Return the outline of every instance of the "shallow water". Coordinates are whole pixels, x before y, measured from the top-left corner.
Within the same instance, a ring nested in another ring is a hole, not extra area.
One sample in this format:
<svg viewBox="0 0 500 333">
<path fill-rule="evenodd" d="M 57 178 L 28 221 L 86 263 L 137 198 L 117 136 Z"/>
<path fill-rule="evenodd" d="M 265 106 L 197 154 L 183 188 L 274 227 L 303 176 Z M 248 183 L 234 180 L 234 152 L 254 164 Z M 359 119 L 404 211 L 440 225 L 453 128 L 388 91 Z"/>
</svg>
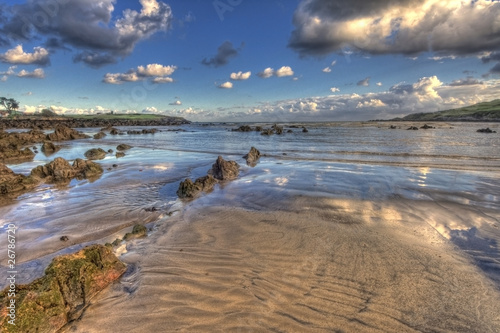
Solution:
<svg viewBox="0 0 500 333">
<path fill-rule="evenodd" d="M 110 154 L 101 162 L 106 172 L 96 181 L 73 181 L 65 186 L 45 185 L 0 207 L 0 222 L 4 229 L 7 224 L 15 223 L 18 228 L 18 260 L 19 282 L 27 282 L 42 274 L 44 268 L 56 254 L 73 251 L 89 243 L 113 241 L 135 223 L 146 223 L 157 230 L 152 238 L 130 244 L 122 258 L 130 264 L 131 270 L 117 287 L 118 299 L 128 290 L 136 290 L 148 276 L 143 270 L 161 270 L 161 274 L 169 275 L 160 265 L 148 263 L 141 271 L 136 256 L 149 256 L 173 245 L 169 243 L 170 229 L 183 224 L 181 217 L 191 210 L 200 211 L 212 206 L 273 214 L 278 211 L 298 214 L 310 209 L 328 221 L 359 221 L 363 224 L 382 226 L 395 221 L 397 229 L 406 230 L 435 244 L 447 244 L 446 251 L 456 251 L 459 263 L 470 266 L 481 282 L 500 288 L 500 155 L 500 135 L 475 133 L 477 128 L 489 127 L 498 130 L 498 124 L 436 124 L 437 129 L 413 131 L 404 130 L 411 124 L 396 124 L 403 129 L 390 130 L 387 123 L 337 123 L 333 124 L 307 124 L 308 133 L 302 133 L 300 128 L 280 136 L 262 136 L 256 132 L 241 133 L 229 131 L 238 126 L 230 124 L 207 126 L 196 124 L 181 126 L 186 132 L 162 128 L 157 134 L 108 136 L 101 140 L 78 140 L 61 143 L 64 147 L 54 155 L 37 154 L 33 162 L 9 166 L 16 172 L 27 173 L 35 166 L 46 163 L 60 156 L 70 160 L 81 158 L 87 149 L 96 147 L 115 150 L 118 144 L 126 143 L 134 147 L 119 159 Z M 195 178 L 205 174 L 218 155 L 235 160 L 241 165 L 240 177 L 235 181 L 217 185 L 214 191 L 188 203 L 178 200 L 175 193 L 180 181 L 187 177 Z M 253 145 L 264 155 L 255 167 L 246 166 L 242 157 Z M 278 261 L 288 268 L 287 254 L 275 247 L 277 257 L 269 256 L 268 268 Z M 285 221 L 261 241 L 274 242 L 273 236 L 288 232 Z M 318 232 L 308 235 L 310 243 L 319 234 L 332 232 L 332 226 L 322 225 Z M 110 316 L 117 320 L 133 313 L 125 313 Z M 80 129 L 91 136 L 99 129 Z M 62 235 L 70 236 L 68 242 L 58 241 Z M 294 228 L 288 237 L 298 237 Z M 0 246 L 6 246 L 6 239 L 1 237 Z M 227 219 L 235 218 L 231 213 L 224 213 Z M 157 208 L 156 213 L 144 210 L 153 207 Z M 198 234 L 207 236 L 207 231 L 200 229 Z M 276 287 L 270 284 L 264 293 Z M 309 263 L 311 256 L 300 259 Z M 232 268 L 235 274 L 239 272 L 237 265 Z M 2 252 L 0 262 L 7 262 Z M 219 235 L 219 241 L 229 241 Z M 167 311 L 168 302 L 161 311 Z M 251 320 L 251 313 L 244 317 Z"/>
</svg>

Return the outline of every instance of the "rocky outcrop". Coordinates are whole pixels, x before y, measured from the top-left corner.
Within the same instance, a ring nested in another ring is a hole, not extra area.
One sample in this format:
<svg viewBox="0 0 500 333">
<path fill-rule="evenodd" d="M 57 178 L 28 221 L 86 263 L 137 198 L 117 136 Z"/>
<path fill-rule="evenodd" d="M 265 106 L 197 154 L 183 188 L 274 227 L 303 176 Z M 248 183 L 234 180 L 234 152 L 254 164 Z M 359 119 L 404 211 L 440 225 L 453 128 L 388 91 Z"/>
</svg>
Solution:
<svg viewBox="0 0 500 333">
<path fill-rule="evenodd" d="M 249 126 L 247 125 L 243 125 L 236 129 L 231 130 L 233 131 L 242 132 L 251 132 L 252 130 L 253 129 Z"/>
<path fill-rule="evenodd" d="M 27 132 L 13 133 L 7 133 L 3 131 L 0 132 L 0 161 L 6 163 L 15 163 L 33 160 L 35 155 L 31 149 L 22 147 L 35 143 L 43 142 L 45 138 L 45 134 L 38 130 L 31 130 Z"/>
<path fill-rule="evenodd" d="M 49 134 L 47 134 L 46 139 L 52 141 L 60 141 L 71 140 L 87 138 L 90 137 L 73 129 L 62 125 L 56 127 L 54 132 Z"/>
<path fill-rule="evenodd" d="M 410 126 L 410 127 L 406 129 L 408 130 L 418 130 L 418 127 L 414 126 Z"/>
<path fill-rule="evenodd" d="M 309 132 L 307 128 L 306 127 L 302 127 L 302 132 L 304 133 L 308 133 Z"/>
<path fill-rule="evenodd" d="M 239 164 L 234 161 L 228 161 L 224 160 L 220 155 L 212 167 L 211 171 L 210 169 L 208 173 L 216 179 L 221 180 L 231 180 L 237 178 L 239 174 Z"/>
<path fill-rule="evenodd" d="M 16 174 L 4 164 L 0 163 L 0 195 L 6 195 L 18 192 L 22 192 L 30 190 L 37 186 L 40 182 L 39 180 L 33 177 Z"/>
<path fill-rule="evenodd" d="M 138 238 L 146 237 L 147 235 L 147 229 L 145 226 L 138 224 L 136 226 L 135 224 L 131 233 L 126 233 L 123 238 L 123 240 L 127 241 Z"/>
<path fill-rule="evenodd" d="M 422 129 L 433 129 L 436 128 L 427 124 L 424 124 L 424 125 L 419 128 Z"/>
<path fill-rule="evenodd" d="M 487 128 L 483 129 L 478 129 L 477 132 L 482 133 L 496 133 L 496 131 L 490 129 L 490 128 Z"/>
<path fill-rule="evenodd" d="M 31 176 L 41 179 L 49 183 L 63 182 L 68 181 L 74 178 L 81 179 L 92 178 L 100 176 L 103 172 L 102 167 L 97 163 L 80 159 L 76 159 L 71 166 L 68 161 L 60 157 L 47 164 L 42 166 L 38 166 L 31 171 Z"/>
<path fill-rule="evenodd" d="M 193 198 L 201 192 L 203 191 L 207 192 L 211 190 L 217 182 L 217 181 L 212 175 L 208 175 L 203 177 L 196 179 L 194 183 L 189 178 L 182 182 L 181 182 L 177 191 L 177 195 L 181 198 Z"/>
<path fill-rule="evenodd" d="M 272 128 L 277 135 L 281 135 L 283 132 L 283 127 L 276 124 L 275 123 L 272 127 Z"/>
<path fill-rule="evenodd" d="M 93 148 L 84 153 L 84 155 L 87 159 L 92 160 L 98 160 L 102 159 L 106 156 L 107 152 L 100 148 Z"/>
<path fill-rule="evenodd" d="M 125 153 L 121 152 L 116 152 L 115 156 L 117 157 L 115 158 L 120 158 L 125 156 Z"/>
<path fill-rule="evenodd" d="M 110 248 L 102 245 L 94 245 L 85 248 L 74 254 L 64 255 L 55 258 L 45 271 L 45 275 L 29 284 L 25 285 L 16 285 L 16 317 L 15 326 L 7 323 L 9 319 L 7 307 L 10 302 L 7 288 L 0 293 L 0 320 L 3 332 L 56 332 L 69 322 L 78 318 L 89 304 L 92 298 L 114 281 L 118 279 L 126 270 L 126 265 L 119 261 Z"/>
<path fill-rule="evenodd" d="M 15 146 L 0 147 L 0 161 L 13 163 L 18 162 L 30 161 L 34 158 L 35 154 L 30 148 L 19 149 L 18 147 L 14 145 Z"/>
<path fill-rule="evenodd" d="M 133 148 L 132 146 L 125 144 L 121 144 L 119 145 L 115 148 L 119 151 L 123 151 Z"/>
<path fill-rule="evenodd" d="M 92 137 L 95 139 L 101 139 L 107 136 L 105 132 L 101 131 L 97 133 Z"/>
<path fill-rule="evenodd" d="M 274 134 L 274 133 L 273 129 L 264 129 L 261 131 L 261 135 L 270 135 Z"/>
<path fill-rule="evenodd" d="M 256 147 L 251 147 L 249 153 L 242 157 L 246 159 L 246 161 L 247 165 L 254 166 L 260 157 L 261 156 L 260 151 L 255 148 Z"/>
<path fill-rule="evenodd" d="M 53 142 L 47 141 L 46 141 L 42 144 L 41 148 L 41 151 L 47 155 L 53 154 L 54 153 L 61 149 L 61 147 L 60 146 L 56 146 Z"/>
</svg>

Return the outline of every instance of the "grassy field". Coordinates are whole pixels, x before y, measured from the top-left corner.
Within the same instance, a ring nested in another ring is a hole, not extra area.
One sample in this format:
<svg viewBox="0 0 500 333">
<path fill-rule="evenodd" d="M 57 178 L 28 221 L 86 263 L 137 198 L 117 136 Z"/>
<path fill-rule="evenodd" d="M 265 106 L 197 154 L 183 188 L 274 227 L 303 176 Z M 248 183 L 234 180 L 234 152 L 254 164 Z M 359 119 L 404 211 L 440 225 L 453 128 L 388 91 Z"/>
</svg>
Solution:
<svg viewBox="0 0 500 333">
<path fill-rule="evenodd" d="M 402 118 L 398 118 L 397 120 L 412 121 L 419 121 L 458 120 L 481 120 L 488 121 L 493 120 L 500 121 L 500 98 L 492 101 L 480 103 L 466 107 L 435 112 L 427 113 L 417 113 L 408 115 Z"/>
</svg>

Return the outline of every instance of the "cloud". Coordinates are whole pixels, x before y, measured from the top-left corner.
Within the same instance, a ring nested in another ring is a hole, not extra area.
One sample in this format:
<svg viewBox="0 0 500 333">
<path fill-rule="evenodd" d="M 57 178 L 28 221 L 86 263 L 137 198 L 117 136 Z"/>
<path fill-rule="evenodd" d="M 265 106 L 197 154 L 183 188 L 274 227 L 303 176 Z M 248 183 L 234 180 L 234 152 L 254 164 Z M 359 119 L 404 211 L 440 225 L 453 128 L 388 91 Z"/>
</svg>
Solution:
<svg viewBox="0 0 500 333">
<path fill-rule="evenodd" d="M 481 59 L 483 63 L 488 63 L 492 61 L 498 61 L 498 62 L 495 66 L 490 69 L 489 73 L 494 74 L 500 74 L 500 51 L 496 51 L 498 52 L 487 52 L 481 55 L 480 58 Z"/>
<path fill-rule="evenodd" d="M 14 48 L 7 51 L 3 54 L 0 54 L 0 60 L 5 63 L 16 64 L 34 64 L 44 66 L 50 64 L 49 52 L 42 47 L 36 47 L 33 49 L 33 53 L 24 53 L 21 43 Z"/>
<path fill-rule="evenodd" d="M 398 54 L 413 55 L 423 52 L 436 52 L 438 56 L 457 55 L 471 55 L 483 51 L 491 51 L 498 50 L 500 39 L 500 26 L 497 21 L 500 16 L 500 2 L 487 0 L 464 1 L 416 0 L 386 1 L 374 1 L 368 2 L 360 0 L 345 1 L 341 0 L 302 0 L 294 13 L 293 22 L 295 29 L 292 33 L 288 45 L 303 56 L 312 55 L 323 55 L 333 52 L 338 52 L 346 48 L 370 54 Z"/>
<path fill-rule="evenodd" d="M 228 89 L 232 89 L 233 87 L 233 83 L 232 83 L 228 81 L 229 82 L 225 82 L 219 85 L 218 84 L 218 88 Z"/>
<path fill-rule="evenodd" d="M 117 62 L 117 58 L 108 53 L 100 53 L 92 51 L 84 51 L 74 56 L 73 60 L 75 63 L 82 62 L 91 67 L 95 68 L 99 68 L 106 65 L 112 64 Z"/>
<path fill-rule="evenodd" d="M 203 59 L 201 63 L 207 66 L 219 67 L 227 64 L 230 59 L 238 55 L 239 50 L 235 49 L 230 41 L 226 41 L 221 44 L 218 48 L 217 54 L 213 57 L 209 59 Z"/>
<path fill-rule="evenodd" d="M 330 67 L 327 67 L 322 70 L 324 73 L 330 73 L 332 71 Z"/>
<path fill-rule="evenodd" d="M 468 78 L 455 80 L 450 83 L 450 86 L 455 86 L 472 85 L 483 84 L 483 82 L 476 79 L 472 77 L 466 77 Z"/>
<path fill-rule="evenodd" d="M 231 73 L 230 78 L 233 80 L 246 80 L 250 78 L 251 74 L 251 72 L 249 71 L 244 73 L 240 71 L 236 73 Z"/>
<path fill-rule="evenodd" d="M 368 77 L 364 79 L 359 81 L 358 83 L 357 81 L 357 85 L 360 86 L 369 86 L 370 77 Z"/>
<path fill-rule="evenodd" d="M 376 85 L 378 86 L 382 86 L 383 85 L 382 82 L 377 82 Z"/>
<path fill-rule="evenodd" d="M 275 71 L 274 75 L 278 77 L 293 76 L 294 74 L 294 73 L 290 66 L 284 66 Z"/>
<path fill-rule="evenodd" d="M 8 76 L 7 75 L 3 75 L 0 79 L 1 82 L 6 82 L 8 80 Z"/>
<path fill-rule="evenodd" d="M 268 78 L 273 76 L 274 74 L 274 70 L 271 68 L 269 67 L 263 70 L 263 71 L 258 73 L 257 75 L 262 78 Z"/>
<path fill-rule="evenodd" d="M 169 105 L 182 105 L 182 102 L 179 100 L 174 101 L 176 102 L 169 103 Z"/>
<path fill-rule="evenodd" d="M 21 70 L 17 75 L 17 77 L 24 78 L 32 78 L 41 79 L 45 78 L 45 73 L 43 69 L 39 68 L 38 68 L 31 72 L 25 70 Z"/>
<path fill-rule="evenodd" d="M 362 102 L 358 102 L 356 108 L 375 108 L 384 107 L 387 105 L 379 99 L 369 99 L 371 100 L 366 100 Z"/>
<path fill-rule="evenodd" d="M 340 90 L 340 89 L 336 87 L 332 87 L 331 89 L 330 87 L 330 91 L 333 93 L 341 91 Z"/>
<path fill-rule="evenodd" d="M 103 82 L 110 84 L 121 84 L 127 82 L 131 82 L 142 81 L 152 77 L 152 82 L 157 84 L 162 83 L 170 83 L 175 81 L 170 77 L 165 76 L 168 75 L 172 75 L 177 68 L 176 66 L 166 66 L 159 64 L 149 64 L 146 66 L 139 66 L 135 69 L 131 69 L 125 73 L 108 73 L 104 75 Z"/>
<path fill-rule="evenodd" d="M 105 59 L 105 54 L 114 57 L 123 57 L 129 55 L 134 49 L 137 43 L 148 38 L 158 32 L 167 30 L 171 27 L 172 15 L 171 8 L 163 2 L 154 0 L 139 0 L 142 8 L 140 11 L 125 9 L 119 17 L 114 13 L 116 0 L 75 0 L 69 1 L 39 0 L 8 7 L 9 14 L 0 26 L 1 34 L 12 40 L 33 40 L 45 37 L 61 42 L 57 44 L 70 46 L 84 51 L 101 53 L 100 58 Z M 89 65 L 95 66 L 95 62 L 85 62 L 86 57 L 82 55 L 80 60 Z"/>
</svg>

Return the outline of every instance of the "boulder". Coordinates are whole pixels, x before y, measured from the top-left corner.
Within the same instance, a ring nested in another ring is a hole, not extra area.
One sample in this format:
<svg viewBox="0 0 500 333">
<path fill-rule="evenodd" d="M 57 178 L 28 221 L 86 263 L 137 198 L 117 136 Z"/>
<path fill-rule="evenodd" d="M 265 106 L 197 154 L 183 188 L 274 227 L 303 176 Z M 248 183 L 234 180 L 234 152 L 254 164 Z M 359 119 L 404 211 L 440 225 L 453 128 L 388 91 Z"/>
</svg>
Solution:
<svg viewBox="0 0 500 333">
<path fill-rule="evenodd" d="M 88 150 L 84 155 L 87 159 L 92 160 L 98 160 L 103 159 L 106 155 L 106 151 L 100 148 L 95 148 Z"/>
<path fill-rule="evenodd" d="M 194 183 L 188 177 L 185 181 L 181 182 L 177 191 L 177 195 L 181 198 L 193 198 L 199 193 L 203 191 L 207 192 L 211 190 L 217 182 L 217 181 L 212 175 L 208 175 L 203 177 L 196 179 Z"/>
<path fill-rule="evenodd" d="M 103 170 L 100 164 L 87 160 L 79 159 L 77 158 L 74 162 L 72 166 L 73 168 L 76 172 L 76 178 L 79 179 L 86 179 L 99 177 L 103 172 Z"/>
<path fill-rule="evenodd" d="M 119 261 L 110 248 L 100 245 L 91 245 L 74 254 L 63 255 L 54 258 L 46 270 L 44 276 L 26 285 L 16 285 L 16 326 L 8 324 L 9 317 L 7 307 L 10 301 L 8 287 L 0 293 L 0 322 L 4 332 L 56 332 L 69 322 L 80 317 L 82 313 L 96 295 L 121 276 L 126 270 L 126 265 Z"/>
<path fill-rule="evenodd" d="M 16 174 L 9 168 L 0 162 L 0 195 L 5 195 L 17 192 L 28 191 L 35 187 L 39 184 L 39 180 L 33 177 Z"/>
<path fill-rule="evenodd" d="M 283 127 L 276 124 L 275 123 L 272 127 L 272 128 L 275 132 L 276 134 L 281 135 L 283 132 Z"/>
<path fill-rule="evenodd" d="M 307 133 L 308 131 L 309 130 L 305 127 L 302 127 L 302 131 L 303 133 Z"/>
<path fill-rule="evenodd" d="M 103 173 L 102 167 L 98 164 L 94 162 L 81 159 L 76 159 L 71 166 L 68 161 L 60 157 L 58 157 L 51 162 L 43 166 L 38 166 L 31 171 L 31 176 L 38 178 L 50 183 L 53 182 L 62 182 L 70 180 L 73 178 L 82 179 L 97 177 Z"/>
<path fill-rule="evenodd" d="M 117 135 L 119 134 L 119 130 L 115 128 L 111 128 L 110 130 L 110 134 L 113 135 Z"/>
<path fill-rule="evenodd" d="M 481 129 L 477 130 L 477 132 L 482 133 L 496 133 L 496 131 L 494 131 L 489 128 L 484 128 L 486 129 Z"/>
<path fill-rule="evenodd" d="M 60 125 L 56 127 L 54 132 L 46 135 L 46 139 L 52 141 L 57 141 L 72 140 L 79 139 L 88 138 L 88 136 L 75 130 L 70 128 L 63 125 Z"/>
<path fill-rule="evenodd" d="M 0 161 L 5 162 L 12 162 L 10 163 L 29 161 L 33 159 L 36 154 L 29 148 L 20 149 L 16 146 L 10 145 L 6 147 L 0 147 Z"/>
<path fill-rule="evenodd" d="M 231 130 L 233 131 L 242 132 L 248 132 L 252 131 L 252 128 L 250 126 L 246 125 L 243 125 L 236 129 Z"/>
<path fill-rule="evenodd" d="M 249 153 L 242 157 L 246 159 L 247 164 L 252 166 L 256 164 L 257 161 L 260 157 L 261 156 L 260 151 L 253 147 L 252 146 L 249 152 Z"/>
<path fill-rule="evenodd" d="M 414 126 L 410 126 L 410 127 L 406 129 L 408 130 L 418 130 L 418 127 Z"/>
<path fill-rule="evenodd" d="M 127 241 L 138 238 L 145 237 L 147 234 L 147 229 L 145 226 L 138 224 L 136 226 L 135 224 L 131 233 L 126 233 L 123 238 L 123 240 Z"/>
<path fill-rule="evenodd" d="M 419 128 L 424 129 L 433 129 L 436 128 L 427 124 L 425 124 Z"/>
<path fill-rule="evenodd" d="M 61 149 L 61 147 L 60 146 L 56 146 L 53 142 L 49 141 L 44 141 L 44 142 L 41 147 L 41 151 L 47 155 L 49 155 L 54 153 Z"/>
<path fill-rule="evenodd" d="M 101 131 L 97 133 L 92 137 L 95 139 L 101 139 L 105 137 L 106 135 L 107 137 L 106 133 L 105 133 L 102 131 Z"/>
<path fill-rule="evenodd" d="M 121 152 L 116 152 L 115 156 L 117 157 L 115 158 L 120 158 L 125 156 L 125 153 Z"/>
<path fill-rule="evenodd" d="M 121 144 L 117 146 L 116 149 L 116 150 L 120 151 L 124 151 L 132 148 L 132 146 L 125 144 Z"/>
<path fill-rule="evenodd" d="M 274 131 L 271 129 L 264 129 L 261 131 L 261 135 L 270 135 L 274 134 Z"/>
<path fill-rule="evenodd" d="M 237 178 L 239 173 L 239 165 L 234 161 L 226 161 L 219 155 L 218 158 L 212 166 L 212 168 L 209 172 L 215 179 L 222 180 L 229 180 Z"/>
</svg>

